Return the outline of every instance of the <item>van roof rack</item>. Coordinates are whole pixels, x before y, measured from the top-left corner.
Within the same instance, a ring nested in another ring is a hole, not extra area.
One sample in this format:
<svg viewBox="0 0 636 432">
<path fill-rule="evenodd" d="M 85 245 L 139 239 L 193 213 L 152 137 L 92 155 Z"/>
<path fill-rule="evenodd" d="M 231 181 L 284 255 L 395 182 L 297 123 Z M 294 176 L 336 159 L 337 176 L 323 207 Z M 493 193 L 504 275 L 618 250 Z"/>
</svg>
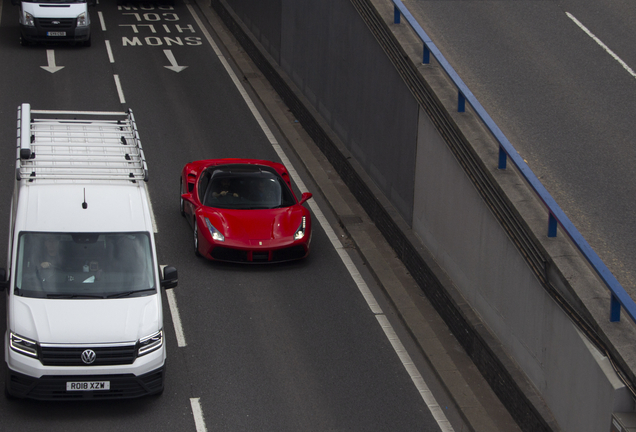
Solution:
<svg viewBox="0 0 636 432">
<path fill-rule="evenodd" d="M 22 104 L 18 109 L 16 170 L 16 180 L 26 179 L 33 180 L 39 179 L 90 180 L 107 180 L 148 181 L 148 169 L 132 110 L 124 112 L 94 111 L 67 111 L 31 110 L 30 104 Z"/>
</svg>

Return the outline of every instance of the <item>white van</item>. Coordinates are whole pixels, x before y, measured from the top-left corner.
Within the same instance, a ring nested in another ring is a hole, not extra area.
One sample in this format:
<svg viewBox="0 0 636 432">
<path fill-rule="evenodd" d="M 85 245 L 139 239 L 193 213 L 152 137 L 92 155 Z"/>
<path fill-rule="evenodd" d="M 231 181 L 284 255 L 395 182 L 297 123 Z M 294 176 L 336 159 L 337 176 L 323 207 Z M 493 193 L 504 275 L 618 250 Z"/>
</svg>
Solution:
<svg viewBox="0 0 636 432">
<path fill-rule="evenodd" d="M 4 349 L 6 365 L 5 392 L 9 397 L 42 399 L 129 398 L 158 393 L 163 391 L 166 354 L 164 342 L 161 287 L 171 288 L 177 285 L 177 270 L 157 264 L 152 214 L 146 184 L 148 173 L 144 155 L 132 112 L 94 112 L 32 111 L 27 103 L 18 108 L 18 129 L 16 175 L 11 211 L 7 269 L 0 269 L 0 280 L 6 292 L 7 320 Z"/>
<path fill-rule="evenodd" d="M 90 17 L 87 5 L 95 5 L 95 0 L 12 0 L 12 5 L 20 5 L 19 23 L 20 27 L 20 43 L 25 46 L 30 43 L 63 41 L 68 42 L 80 43 L 87 47 L 91 45 Z"/>
</svg>

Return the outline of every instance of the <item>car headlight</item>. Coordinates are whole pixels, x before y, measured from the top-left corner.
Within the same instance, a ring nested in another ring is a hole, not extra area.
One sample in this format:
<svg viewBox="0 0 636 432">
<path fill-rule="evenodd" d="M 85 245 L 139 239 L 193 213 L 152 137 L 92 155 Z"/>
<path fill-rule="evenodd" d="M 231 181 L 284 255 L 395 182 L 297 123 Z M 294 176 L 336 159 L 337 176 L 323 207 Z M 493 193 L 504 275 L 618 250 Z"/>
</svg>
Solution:
<svg viewBox="0 0 636 432">
<path fill-rule="evenodd" d="M 89 20 L 88 16 L 86 12 L 82 12 L 77 18 L 77 27 L 85 27 L 89 25 Z"/>
<path fill-rule="evenodd" d="M 207 226 L 214 241 L 224 242 L 225 238 L 223 234 L 212 225 L 208 218 L 204 218 Z"/>
<path fill-rule="evenodd" d="M 298 240 L 303 238 L 305 236 L 306 226 L 306 217 L 304 216 L 303 215 L 302 220 L 300 226 L 299 226 L 294 235 L 294 240 Z"/>
<path fill-rule="evenodd" d="M 38 344 L 37 342 L 20 336 L 12 332 L 10 334 L 10 345 L 11 349 L 21 354 L 34 358 L 38 358 Z"/>
<path fill-rule="evenodd" d="M 24 25 L 27 26 L 31 26 L 31 27 L 35 26 L 34 19 L 34 18 L 30 13 L 26 12 L 24 14 Z"/>
<path fill-rule="evenodd" d="M 138 357 L 142 356 L 157 350 L 162 347 L 163 343 L 163 331 L 161 330 L 154 334 L 144 338 L 140 339 L 137 344 L 138 348 Z"/>
</svg>

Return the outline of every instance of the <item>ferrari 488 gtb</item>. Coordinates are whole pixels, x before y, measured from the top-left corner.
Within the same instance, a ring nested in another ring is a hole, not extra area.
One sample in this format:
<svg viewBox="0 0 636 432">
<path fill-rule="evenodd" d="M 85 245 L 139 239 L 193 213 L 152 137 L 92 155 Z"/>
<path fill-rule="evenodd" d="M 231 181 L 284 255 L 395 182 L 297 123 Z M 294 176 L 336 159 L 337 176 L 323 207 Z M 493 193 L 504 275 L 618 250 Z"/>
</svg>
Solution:
<svg viewBox="0 0 636 432">
<path fill-rule="evenodd" d="M 311 214 L 303 205 L 313 194 L 304 192 L 299 202 L 292 190 L 290 176 L 284 165 L 274 162 L 251 159 L 210 159 L 189 163 L 182 169 L 180 189 L 181 193 L 180 210 L 194 229 L 194 250 L 196 254 L 212 260 L 251 263 L 282 262 L 304 258 L 308 255 L 311 238 Z"/>
</svg>

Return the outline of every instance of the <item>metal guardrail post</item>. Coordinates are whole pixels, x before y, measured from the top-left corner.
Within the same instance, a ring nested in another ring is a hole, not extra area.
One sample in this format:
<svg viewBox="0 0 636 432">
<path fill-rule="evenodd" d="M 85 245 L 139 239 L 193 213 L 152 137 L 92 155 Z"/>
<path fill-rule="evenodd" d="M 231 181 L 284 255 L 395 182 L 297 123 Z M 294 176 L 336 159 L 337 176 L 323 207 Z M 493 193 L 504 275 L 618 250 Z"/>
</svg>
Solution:
<svg viewBox="0 0 636 432">
<path fill-rule="evenodd" d="M 558 225 L 557 220 L 551 212 L 549 213 L 548 230 L 548 237 L 556 237 L 557 235 L 557 227 Z"/>
<path fill-rule="evenodd" d="M 610 316 L 610 322 L 616 322 L 620 321 L 620 313 L 621 305 L 619 301 L 613 293 L 612 293 L 611 297 Z"/>
<path fill-rule="evenodd" d="M 465 112 L 465 105 L 466 99 L 462 92 L 460 91 L 458 91 L 458 112 Z"/>
<path fill-rule="evenodd" d="M 501 145 L 499 148 L 499 159 L 498 168 L 503 170 L 506 169 L 507 165 L 507 155 L 505 151 Z"/>
</svg>

